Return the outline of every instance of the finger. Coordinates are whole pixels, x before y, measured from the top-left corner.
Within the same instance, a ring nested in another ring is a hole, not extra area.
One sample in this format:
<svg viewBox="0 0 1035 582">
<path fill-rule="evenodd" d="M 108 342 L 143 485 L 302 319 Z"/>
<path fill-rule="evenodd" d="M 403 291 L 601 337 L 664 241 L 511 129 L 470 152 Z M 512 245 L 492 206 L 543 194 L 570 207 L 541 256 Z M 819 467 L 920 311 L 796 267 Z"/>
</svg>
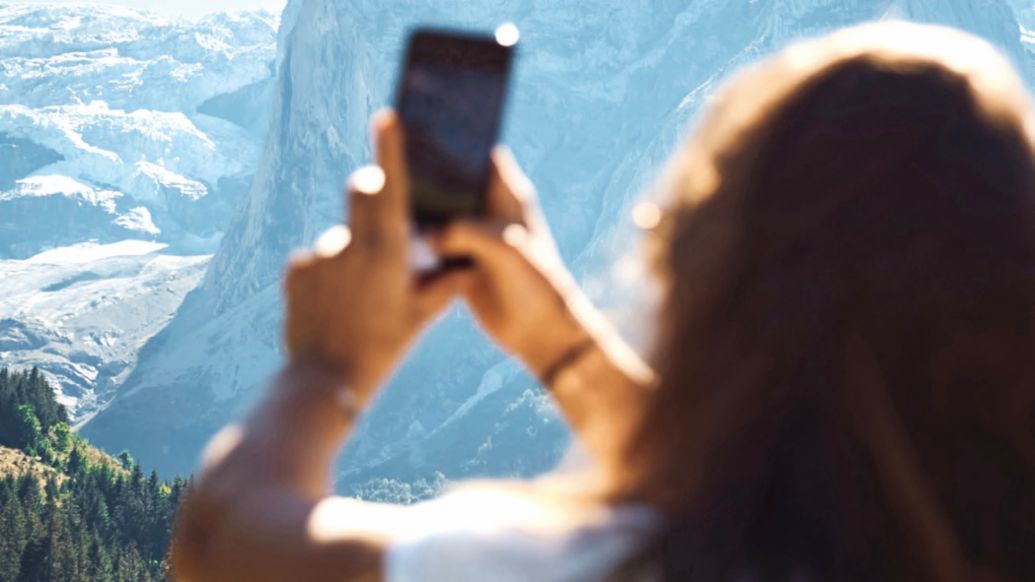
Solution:
<svg viewBox="0 0 1035 582">
<path fill-rule="evenodd" d="M 371 124 L 372 141 L 377 164 L 363 167 L 353 173 L 349 180 L 349 220 L 356 242 L 367 248 L 386 241 L 395 241 L 391 248 L 400 248 L 408 237 L 409 228 L 408 215 L 408 176 L 405 161 L 404 142 L 401 125 L 393 112 L 385 110 L 374 115 Z"/>
<path fill-rule="evenodd" d="M 366 241 L 379 235 L 383 228 L 382 220 L 380 216 L 382 212 L 380 199 L 385 186 L 385 174 L 379 166 L 369 165 L 356 170 L 349 178 L 347 187 L 349 200 L 349 223 L 354 239 Z"/>
<path fill-rule="evenodd" d="M 350 229 L 344 225 L 336 225 L 325 231 L 315 242 L 313 248 L 313 252 L 316 256 L 324 258 L 331 258 L 340 256 L 347 247 L 351 241 L 352 235 Z"/>
<path fill-rule="evenodd" d="M 300 250 L 292 253 L 285 270 L 283 289 L 289 298 L 298 295 L 304 279 L 307 272 L 313 269 L 317 261 L 317 257 L 313 252 L 306 250 Z"/>
<path fill-rule="evenodd" d="M 292 251 L 287 262 L 287 270 L 308 266 L 315 262 L 317 257 L 311 249 L 297 249 Z"/>
<path fill-rule="evenodd" d="M 493 152 L 493 168 L 494 176 L 490 184 L 489 197 L 490 217 L 494 206 L 503 217 L 495 220 L 506 223 L 519 223 L 535 234 L 535 239 L 553 249 L 552 253 L 556 254 L 556 244 L 541 208 L 535 188 L 531 181 L 519 166 L 510 149 L 504 146 L 497 146 Z M 509 215 L 520 216 L 520 220 L 506 217 Z"/>
<path fill-rule="evenodd" d="M 493 150 L 489 185 L 487 196 L 488 215 L 495 220 L 506 223 L 516 223 L 528 226 L 530 215 L 536 204 L 534 186 L 520 168 L 509 149 L 504 146 L 498 146 Z"/>
<path fill-rule="evenodd" d="M 465 221 L 457 221 L 449 226 L 441 233 L 431 239 L 432 245 L 441 256 L 470 256 L 478 263 L 488 268 L 495 268 L 509 265 L 514 259 L 520 256 L 520 248 L 527 243 L 528 231 L 522 225 L 516 224 L 502 225 L 487 223 L 477 223 Z"/>
<path fill-rule="evenodd" d="M 419 323 L 427 320 L 444 310 L 454 298 L 463 294 L 475 277 L 475 273 L 470 271 L 449 271 L 445 273 L 423 281 L 418 284 L 415 294 L 415 310 Z"/>
<path fill-rule="evenodd" d="M 372 122 L 372 131 L 377 163 L 384 169 L 385 181 L 381 202 L 384 207 L 383 218 L 390 223 L 407 225 L 409 208 L 409 178 L 405 152 L 405 138 L 401 122 L 395 112 L 385 109 L 374 115 Z"/>
</svg>

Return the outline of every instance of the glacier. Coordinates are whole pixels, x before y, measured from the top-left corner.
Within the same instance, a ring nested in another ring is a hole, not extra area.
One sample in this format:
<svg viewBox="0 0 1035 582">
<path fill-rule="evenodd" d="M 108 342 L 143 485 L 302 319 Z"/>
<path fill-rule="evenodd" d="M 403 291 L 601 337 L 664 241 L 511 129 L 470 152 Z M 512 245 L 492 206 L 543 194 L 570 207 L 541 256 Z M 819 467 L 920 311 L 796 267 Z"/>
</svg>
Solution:
<svg viewBox="0 0 1035 582">
<path fill-rule="evenodd" d="M 984 37 L 1001 48 L 1032 82 L 1032 5 L 1019 0 L 695 0 L 681 3 L 601 0 L 566 3 L 543 0 L 458 1 L 290 0 L 281 18 L 268 134 L 248 192 L 242 197 L 199 286 L 187 296 L 170 322 L 145 345 L 114 400 L 81 429 L 95 442 L 111 450 L 129 449 L 139 460 L 166 473 L 190 471 L 204 442 L 219 425 L 241 414 L 258 397 L 269 374 L 282 362 L 280 276 L 287 256 L 343 217 L 342 183 L 349 172 L 369 159 L 366 124 L 374 110 L 389 103 L 406 32 L 418 22 L 486 30 L 506 20 L 517 24 L 523 35 L 503 136 L 537 186 L 563 255 L 588 291 L 629 334 L 648 339 L 650 294 L 637 253 L 637 234 L 629 219 L 631 206 L 642 196 L 653 196 L 651 180 L 693 123 L 694 116 L 720 81 L 741 66 L 796 40 L 862 21 L 898 18 L 956 26 Z M 570 444 L 570 435 L 546 396 L 520 367 L 485 340 L 461 306 L 450 310 L 424 337 L 357 430 L 338 472 L 338 490 L 362 496 L 391 498 L 447 480 L 481 476 L 528 476 L 553 468 Z"/>
<path fill-rule="evenodd" d="M 76 423 L 85 422 L 110 402 L 135 365 L 140 348 L 170 321 L 188 293 L 199 284 L 256 166 L 267 129 L 274 82 L 279 15 L 262 12 L 218 14 L 192 21 L 114 6 L 88 4 L 0 3 L 0 278 L 4 281 L 0 304 L 0 364 L 39 367 L 55 382 Z"/>
<path fill-rule="evenodd" d="M 124 379 L 142 344 L 164 326 L 182 301 L 183 296 L 198 284 L 208 263 L 208 256 L 178 256 L 161 253 L 166 244 L 129 239 L 109 244 L 89 242 L 51 249 L 24 260 L 0 260 L 0 280 L 4 281 L 4 293 L 0 301 L 0 360 L 9 363 L 23 357 L 60 380 L 60 401 L 82 416 L 100 408 L 104 395 L 112 392 Z M 92 388 L 79 392 L 68 391 L 68 385 Z"/>
</svg>

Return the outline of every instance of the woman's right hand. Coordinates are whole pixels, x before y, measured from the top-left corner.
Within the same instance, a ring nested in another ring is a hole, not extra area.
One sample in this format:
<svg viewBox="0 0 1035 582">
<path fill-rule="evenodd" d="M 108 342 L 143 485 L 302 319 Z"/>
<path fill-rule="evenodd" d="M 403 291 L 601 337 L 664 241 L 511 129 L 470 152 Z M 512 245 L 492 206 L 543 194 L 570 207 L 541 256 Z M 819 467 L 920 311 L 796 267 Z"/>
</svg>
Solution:
<svg viewBox="0 0 1035 582">
<path fill-rule="evenodd" d="M 486 221 L 452 223 L 435 240 L 438 252 L 444 256 L 469 256 L 475 261 L 462 292 L 475 315 L 487 332 L 505 349 L 518 357 L 546 384 L 570 425 L 604 472 L 604 480 L 621 474 L 623 446 L 632 438 L 649 398 L 655 375 L 578 288 L 573 277 L 564 266 L 535 199 L 534 189 L 506 149 L 494 151 Z"/>
<path fill-rule="evenodd" d="M 474 260 L 473 276 L 465 288 L 466 299 L 483 328 L 504 348 L 523 360 L 530 369 L 541 377 L 569 353 L 594 338 L 586 323 L 593 321 L 593 309 L 580 291 L 562 261 L 535 198 L 534 188 L 506 149 L 498 148 L 493 152 L 490 184 L 488 190 L 488 215 L 486 220 L 454 222 L 432 240 L 442 256 L 468 256 Z"/>
</svg>

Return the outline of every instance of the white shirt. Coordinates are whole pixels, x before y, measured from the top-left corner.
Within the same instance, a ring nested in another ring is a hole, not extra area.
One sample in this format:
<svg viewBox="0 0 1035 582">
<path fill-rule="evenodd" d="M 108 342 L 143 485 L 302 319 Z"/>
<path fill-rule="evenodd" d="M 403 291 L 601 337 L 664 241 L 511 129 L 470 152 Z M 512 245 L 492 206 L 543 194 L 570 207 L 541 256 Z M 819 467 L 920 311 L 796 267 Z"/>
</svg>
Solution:
<svg viewBox="0 0 1035 582">
<path fill-rule="evenodd" d="M 645 506 L 610 507 L 601 505 L 586 507 L 504 487 L 466 486 L 433 500 L 404 509 L 405 516 L 394 530 L 395 537 L 387 549 L 385 578 L 387 582 L 443 582 L 490 581 L 577 582 L 603 579 L 633 553 L 660 522 L 659 514 Z"/>
</svg>

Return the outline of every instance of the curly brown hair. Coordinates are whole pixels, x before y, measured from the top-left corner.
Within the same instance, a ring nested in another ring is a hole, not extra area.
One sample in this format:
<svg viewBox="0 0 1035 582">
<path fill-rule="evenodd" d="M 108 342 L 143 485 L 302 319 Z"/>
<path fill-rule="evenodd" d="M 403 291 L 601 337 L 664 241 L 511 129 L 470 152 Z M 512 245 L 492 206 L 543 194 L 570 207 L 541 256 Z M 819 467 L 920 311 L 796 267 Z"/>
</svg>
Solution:
<svg viewBox="0 0 1035 582">
<path fill-rule="evenodd" d="M 625 456 L 625 474 L 616 496 L 635 497 L 638 484 L 652 483 L 652 500 L 670 515 L 669 527 L 620 570 L 620 577 L 678 580 L 972 580 L 1035 580 L 1035 170 L 1029 100 L 1010 64 L 985 42 L 948 28 L 884 22 L 851 29 L 793 47 L 737 76 L 718 96 L 662 183 L 674 199 L 653 237 L 664 293 L 654 360 L 660 380 L 654 400 Z"/>
</svg>

